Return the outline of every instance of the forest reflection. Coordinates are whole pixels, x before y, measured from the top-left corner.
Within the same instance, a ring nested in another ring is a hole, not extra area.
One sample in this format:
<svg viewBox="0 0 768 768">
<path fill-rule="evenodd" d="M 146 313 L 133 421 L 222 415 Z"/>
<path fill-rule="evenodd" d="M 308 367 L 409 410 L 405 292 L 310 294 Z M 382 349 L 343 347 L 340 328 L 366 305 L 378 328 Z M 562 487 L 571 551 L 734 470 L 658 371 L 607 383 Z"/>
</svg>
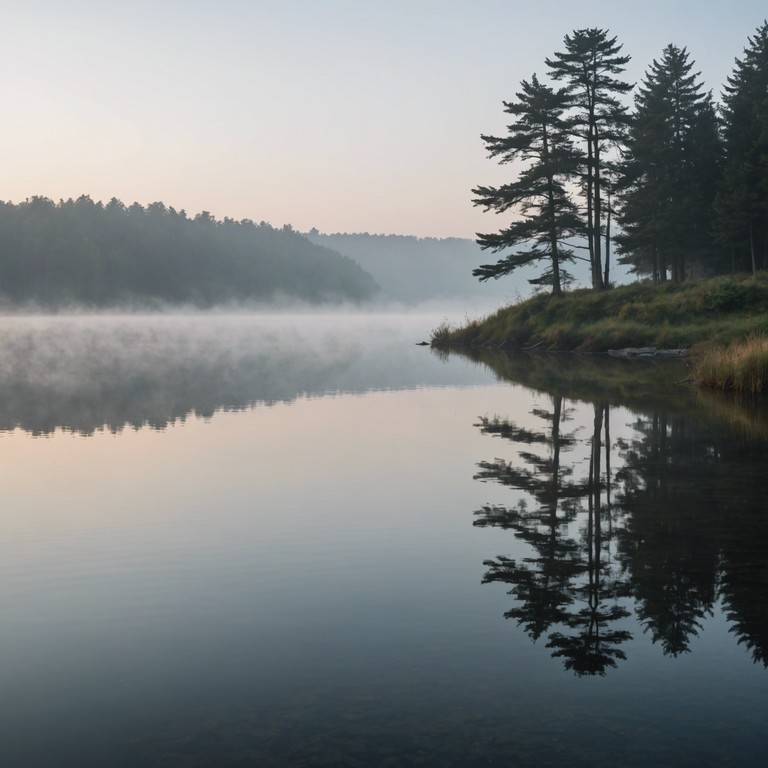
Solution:
<svg viewBox="0 0 768 768">
<path fill-rule="evenodd" d="M 763 503 L 768 487 L 765 473 L 768 445 L 758 403 L 737 417 L 741 404 L 703 400 L 694 390 L 671 390 L 666 406 L 656 371 L 657 387 L 645 382 L 645 407 L 633 406 L 631 412 L 613 406 L 623 399 L 605 387 L 596 399 L 584 402 L 584 380 L 580 375 L 578 397 L 566 397 L 563 380 L 555 380 L 546 398 L 547 406 L 533 409 L 531 425 L 521 426 L 503 417 L 482 417 L 476 425 L 481 433 L 501 439 L 514 452 L 511 457 L 479 461 L 476 479 L 510 486 L 516 500 L 509 506 L 486 506 L 475 512 L 474 525 L 505 528 L 526 545 L 526 555 L 515 559 L 501 555 L 485 561 L 484 583 L 504 583 L 515 604 L 505 613 L 534 641 L 544 638 L 550 653 L 577 675 L 603 675 L 627 657 L 632 639 L 631 613 L 665 655 L 675 657 L 691 651 L 692 640 L 702 631 L 703 620 L 721 606 L 734 637 L 749 650 L 755 662 L 768 666 L 768 524 Z M 629 377 L 646 375 L 641 369 L 629 367 Z M 495 370 L 509 372 L 505 356 Z"/>
<path fill-rule="evenodd" d="M 484 382 L 489 376 L 478 367 L 454 369 L 427 355 L 412 343 L 433 320 L 431 316 L 353 313 L 239 313 L 207 314 L 3 316 L 0 326 L 0 432 L 19 428 L 34 435 L 49 435 L 59 428 L 86 436 L 103 429 L 111 432 L 148 427 L 159 430 L 190 417 L 210 417 L 219 410 L 238 411 L 261 405 L 293 402 L 298 398 L 423 386 Z"/>
</svg>

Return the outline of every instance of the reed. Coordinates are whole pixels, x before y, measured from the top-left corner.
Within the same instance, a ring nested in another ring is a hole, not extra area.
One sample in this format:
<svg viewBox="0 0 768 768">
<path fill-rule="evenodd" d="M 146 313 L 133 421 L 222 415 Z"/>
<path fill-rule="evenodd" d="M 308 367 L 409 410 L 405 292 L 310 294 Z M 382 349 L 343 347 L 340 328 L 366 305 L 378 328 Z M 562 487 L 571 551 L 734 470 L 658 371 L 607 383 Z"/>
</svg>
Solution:
<svg viewBox="0 0 768 768">
<path fill-rule="evenodd" d="M 747 339 L 724 346 L 717 346 L 702 350 L 694 357 L 692 376 L 697 383 L 703 386 L 723 390 L 728 390 L 751 394 L 759 394 L 768 391 L 768 337 L 764 334 L 752 334 Z"/>
</svg>

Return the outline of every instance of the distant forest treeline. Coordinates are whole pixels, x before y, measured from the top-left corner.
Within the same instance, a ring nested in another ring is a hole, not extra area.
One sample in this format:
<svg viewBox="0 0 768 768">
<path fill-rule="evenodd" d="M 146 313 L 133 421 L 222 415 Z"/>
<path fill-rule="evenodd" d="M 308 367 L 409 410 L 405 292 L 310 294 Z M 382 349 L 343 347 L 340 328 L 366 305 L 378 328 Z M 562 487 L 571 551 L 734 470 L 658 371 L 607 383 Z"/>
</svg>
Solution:
<svg viewBox="0 0 768 768">
<path fill-rule="evenodd" d="M 205 211 L 191 218 L 161 203 L 126 205 L 114 198 L 106 205 L 84 196 L 56 203 L 44 197 L 34 197 L 20 204 L 0 202 L 0 297 L 10 304 L 29 303 L 58 307 L 70 303 L 98 306 L 129 304 L 188 303 L 199 307 L 228 302 L 268 301 L 283 297 L 311 302 L 371 299 L 379 290 L 374 280 L 353 260 L 313 243 L 288 226 L 277 229 L 264 222 L 217 220 Z"/>
<path fill-rule="evenodd" d="M 345 233 L 323 234 L 314 229 L 306 234 L 310 241 L 330 248 L 357 261 L 375 280 L 387 298 L 407 303 L 436 299 L 450 299 L 454 298 L 510 301 L 517 293 L 528 294 L 530 290 L 524 275 L 514 276 L 512 281 L 503 281 L 489 285 L 482 285 L 469 278 L 470 272 L 482 255 L 481 249 L 473 240 L 460 238 L 442 238 L 360 233 Z"/>
</svg>

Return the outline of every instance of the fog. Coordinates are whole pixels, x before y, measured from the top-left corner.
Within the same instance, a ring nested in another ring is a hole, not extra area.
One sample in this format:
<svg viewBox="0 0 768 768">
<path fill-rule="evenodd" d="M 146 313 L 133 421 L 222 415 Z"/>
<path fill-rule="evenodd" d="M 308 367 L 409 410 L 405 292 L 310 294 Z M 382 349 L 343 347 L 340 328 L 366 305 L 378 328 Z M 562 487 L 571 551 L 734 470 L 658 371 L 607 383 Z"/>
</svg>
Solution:
<svg viewBox="0 0 768 768">
<path fill-rule="evenodd" d="M 399 301 L 406 305 L 421 305 L 426 301 L 488 303 L 506 304 L 530 297 L 535 291 L 529 280 L 538 278 L 541 272 L 540 264 L 521 267 L 500 279 L 481 281 L 472 275 L 472 270 L 483 264 L 494 263 L 506 256 L 508 252 L 495 253 L 481 248 L 474 240 L 463 238 L 423 238 L 401 235 L 383 235 L 364 233 L 345 233 L 325 234 L 313 230 L 305 235 L 311 242 L 325 246 L 356 261 L 374 278 L 386 300 Z M 581 237 L 570 241 L 581 257 L 564 266 L 574 279 L 569 288 L 586 287 L 591 284 L 590 268 L 584 258 L 586 243 Z M 610 259 L 610 280 L 616 284 L 626 283 L 629 278 L 628 267 L 617 263 L 614 254 Z"/>
<path fill-rule="evenodd" d="M 353 312 L 348 308 L 320 314 L 296 307 L 278 312 L 234 312 L 230 309 L 202 313 L 128 314 L 5 315 L 0 320 L 0 430 L 21 429 L 41 436 L 60 429 L 86 434 L 102 428 L 112 431 L 148 426 L 159 429 L 190 416 L 211 417 L 216 411 L 293 401 L 297 398 L 455 383 L 480 384 L 493 377 L 475 365 L 458 360 L 442 361 L 419 345 L 442 320 L 457 316 L 433 308 L 403 313 L 391 305 L 376 313 Z"/>
</svg>

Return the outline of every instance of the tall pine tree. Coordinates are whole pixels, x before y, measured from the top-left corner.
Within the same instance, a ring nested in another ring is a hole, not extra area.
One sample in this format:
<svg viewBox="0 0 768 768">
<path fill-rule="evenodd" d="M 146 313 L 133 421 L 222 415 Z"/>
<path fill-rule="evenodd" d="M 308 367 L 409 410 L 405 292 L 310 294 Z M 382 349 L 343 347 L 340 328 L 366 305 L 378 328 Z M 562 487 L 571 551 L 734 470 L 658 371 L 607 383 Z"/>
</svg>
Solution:
<svg viewBox="0 0 768 768">
<path fill-rule="evenodd" d="M 590 28 L 577 30 L 564 38 L 564 51 L 555 53 L 553 58 L 546 60 L 552 78 L 565 82 L 571 105 L 575 110 L 570 119 L 571 132 L 585 144 L 586 163 L 582 181 L 585 198 L 586 229 L 592 272 L 592 283 L 595 288 L 605 288 L 606 280 L 602 270 L 601 240 L 603 208 L 604 153 L 609 146 L 622 140 L 626 121 L 625 110 L 618 97 L 629 92 L 633 86 L 617 78 L 623 71 L 631 57 L 620 55 L 621 47 L 614 37 L 609 37 L 607 30 Z"/>
<path fill-rule="evenodd" d="M 579 222 L 575 207 L 566 190 L 566 183 L 576 170 L 579 160 L 568 137 L 563 119 L 567 101 L 564 90 L 556 91 L 540 83 L 534 74 L 530 82 L 523 81 L 515 102 L 504 102 L 505 111 L 515 118 L 504 137 L 482 136 L 491 157 L 499 157 L 502 164 L 522 160 L 525 164 L 516 181 L 499 187 L 479 187 L 474 189 L 474 204 L 499 213 L 511 211 L 520 216 L 506 228 L 491 234 L 478 234 L 477 241 L 482 248 L 497 252 L 516 247 L 521 248 L 492 264 L 483 265 L 472 271 L 481 281 L 506 275 L 521 267 L 543 261 L 547 265 L 540 276 L 529 281 L 533 284 L 551 285 L 553 295 L 560 295 L 569 275 L 562 269 L 562 264 L 573 259 L 573 251 L 563 242 L 578 230 Z"/>
<path fill-rule="evenodd" d="M 749 39 L 749 44 L 728 80 L 723 95 L 723 132 L 725 144 L 726 162 L 723 188 L 718 202 L 717 229 L 721 242 L 735 250 L 748 253 L 752 272 L 764 266 L 768 255 L 768 20 Z"/>
<path fill-rule="evenodd" d="M 637 273 L 652 275 L 655 282 L 665 280 L 669 268 L 673 282 L 682 281 L 694 263 L 699 271 L 707 270 L 714 249 L 710 225 L 720 172 L 720 145 L 716 115 L 710 94 L 702 93 L 702 85 L 686 50 L 670 44 L 648 69 L 635 97 L 635 111 L 631 124 L 623 166 L 621 223 L 623 232 L 617 239 L 626 263 Z"/>
</svg>

